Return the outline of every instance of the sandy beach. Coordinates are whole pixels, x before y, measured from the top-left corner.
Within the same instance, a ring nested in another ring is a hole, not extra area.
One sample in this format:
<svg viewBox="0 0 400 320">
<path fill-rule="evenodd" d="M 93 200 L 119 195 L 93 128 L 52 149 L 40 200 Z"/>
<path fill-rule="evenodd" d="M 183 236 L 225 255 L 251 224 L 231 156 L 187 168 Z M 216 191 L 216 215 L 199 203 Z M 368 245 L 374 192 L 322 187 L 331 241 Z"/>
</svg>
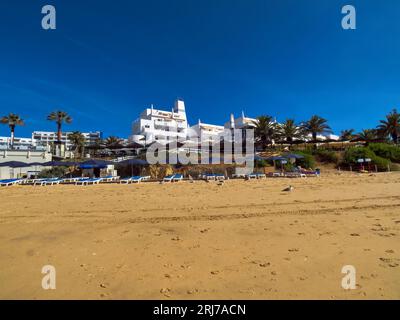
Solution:
<svg viewBox="0 0 400 320">
<path fill-rule="evenodd" d="M 320 178 L 295 179 L 231 180 L 220 186 L 213 182 L 182 182 L 170 184 L 146 183 L 131 185 L 103 185 L 83 187 L 70 185 L 47 187 L 20 186 L 0 188 L 0 299 L 7 299 L 400 299 L 400 173 L 387 173 L 367 175 L 330 173 Z M 55 290 L 43 290 L 41 268 L 46 264 L 54 265 L 57 273 Z M 344 265 L 353 265 L 356 269 L 357 289 L 345 290 L 340 286 L 344 275 L 340 271 Z M 294 186 L 294 192 L 281 192 L 290 184 Z"/>
</svg>

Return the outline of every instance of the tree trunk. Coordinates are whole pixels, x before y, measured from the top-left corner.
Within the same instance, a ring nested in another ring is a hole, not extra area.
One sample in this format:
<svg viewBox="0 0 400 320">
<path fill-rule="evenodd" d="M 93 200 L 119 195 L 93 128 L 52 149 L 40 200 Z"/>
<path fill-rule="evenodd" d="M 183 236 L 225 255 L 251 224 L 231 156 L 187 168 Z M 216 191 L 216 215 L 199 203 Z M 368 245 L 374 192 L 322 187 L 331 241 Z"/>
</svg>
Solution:
<svg viewBox="0 0 400 320">
<path fill-rule="evenodd" d="M 398 137 L 397 133 L 392 133 L 392 136 L 391 134 L 393 142 L 396 144 L 398 143 Z"/>
<path fill-rule="evenodd" d="M 61 133 L 62 135 L 61 128 L 61 124 L 59 121 L 57 124 L 57 137 L 58 143 L 61 143 Z"/>
<path fill-rule="evenodd" d="M 317 140 L 317 133 L 312 133 L 312 137 L 314 142 Z"/>
<path fill-rule="evenodd" d="M 11 132 L 11 140 L 10 145 L 12 149 L 14 145 L 15 130 L 15 126 L 13 125 L 10 126 Z"/>
</svg>

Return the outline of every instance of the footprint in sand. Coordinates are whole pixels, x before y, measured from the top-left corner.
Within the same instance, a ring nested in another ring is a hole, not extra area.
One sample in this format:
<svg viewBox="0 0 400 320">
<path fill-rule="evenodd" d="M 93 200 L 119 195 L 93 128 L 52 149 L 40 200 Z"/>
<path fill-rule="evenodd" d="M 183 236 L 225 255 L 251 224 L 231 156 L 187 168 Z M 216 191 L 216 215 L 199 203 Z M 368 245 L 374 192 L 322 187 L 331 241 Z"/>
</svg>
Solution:
<svg viewBox="0 0 400 320">
<path fill-rule="evenodd" d="M 171 296 L 171 289 L 169 288 L 163 288 L 161 289 L 160 290 L 160 294 L 161 292 L 164 296 L 169 297 Z"/>
</svg>

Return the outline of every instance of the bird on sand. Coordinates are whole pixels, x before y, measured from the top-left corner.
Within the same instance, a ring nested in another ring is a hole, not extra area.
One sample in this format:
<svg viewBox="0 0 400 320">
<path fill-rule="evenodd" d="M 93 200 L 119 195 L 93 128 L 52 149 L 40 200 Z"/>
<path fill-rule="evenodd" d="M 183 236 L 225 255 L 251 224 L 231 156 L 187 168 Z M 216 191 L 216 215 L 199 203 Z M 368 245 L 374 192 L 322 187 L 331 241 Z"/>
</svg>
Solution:
<svg viewBox="0 0 400 320">
<path fill-rule="evenodd" d="M 290 185 L 288 185 L 290 186 L 282 190 L 284 192 L 290 192 L 294 190 L 294 187 Z"/>
</svg>

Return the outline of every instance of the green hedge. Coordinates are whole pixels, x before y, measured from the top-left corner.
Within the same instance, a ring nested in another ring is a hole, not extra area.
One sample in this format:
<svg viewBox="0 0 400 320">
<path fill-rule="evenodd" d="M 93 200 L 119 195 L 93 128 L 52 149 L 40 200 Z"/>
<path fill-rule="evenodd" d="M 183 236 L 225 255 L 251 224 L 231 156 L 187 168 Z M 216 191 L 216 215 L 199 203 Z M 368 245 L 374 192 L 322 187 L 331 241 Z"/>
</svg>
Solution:
<svg viewBox="0 0 400 320">
<path fill-rule="evenodd" d="M 400 163 L 400 146 L 387 144 L 383 143 L 372 143 L 367 147 L 371 150 L 378 156 L 392 161 L 395 162 Z"/>
<path fill-rule="evenodd" d="M 318 161 L 323 162 L 338 164 L 339 160 L 339 158 L 336 152 L 323 149 L 316 149 L 314 153 Z"/>
<path fill-rule="evenodd" d="M 58 177 L 62 177 L 66 174 L 67 170 L 67 167 L 52 167 L 54 168 L 42 170 L 38 175 L 38 178 L 49 178 Z"/>
<path fill-rule="evenodd" d="M 379 171 L 384 171 L 391 165 L 391 161 L 389 160 L 376 155 L 369 147 L 352 147 L 348 149 L 347 149 L 344 155 L 343 163 L 346 165 L 359 165 L 358 161 L 356 160 L 361 159 L 370 158 L 372 162 L 371 163 L 372 165 L 376 165 Z"/>
<path fill-rule="evenodd" d="M 315 167 L 315 159 L 313 155 L 309 154 L 310 153 L 296 151 L 295 153 L 299 155 L 302 155 L 304 158 L 296 160 L 296 164 L 299 165 L 304 168 L 310 168 L 314 169 Z"/>
</svg>

